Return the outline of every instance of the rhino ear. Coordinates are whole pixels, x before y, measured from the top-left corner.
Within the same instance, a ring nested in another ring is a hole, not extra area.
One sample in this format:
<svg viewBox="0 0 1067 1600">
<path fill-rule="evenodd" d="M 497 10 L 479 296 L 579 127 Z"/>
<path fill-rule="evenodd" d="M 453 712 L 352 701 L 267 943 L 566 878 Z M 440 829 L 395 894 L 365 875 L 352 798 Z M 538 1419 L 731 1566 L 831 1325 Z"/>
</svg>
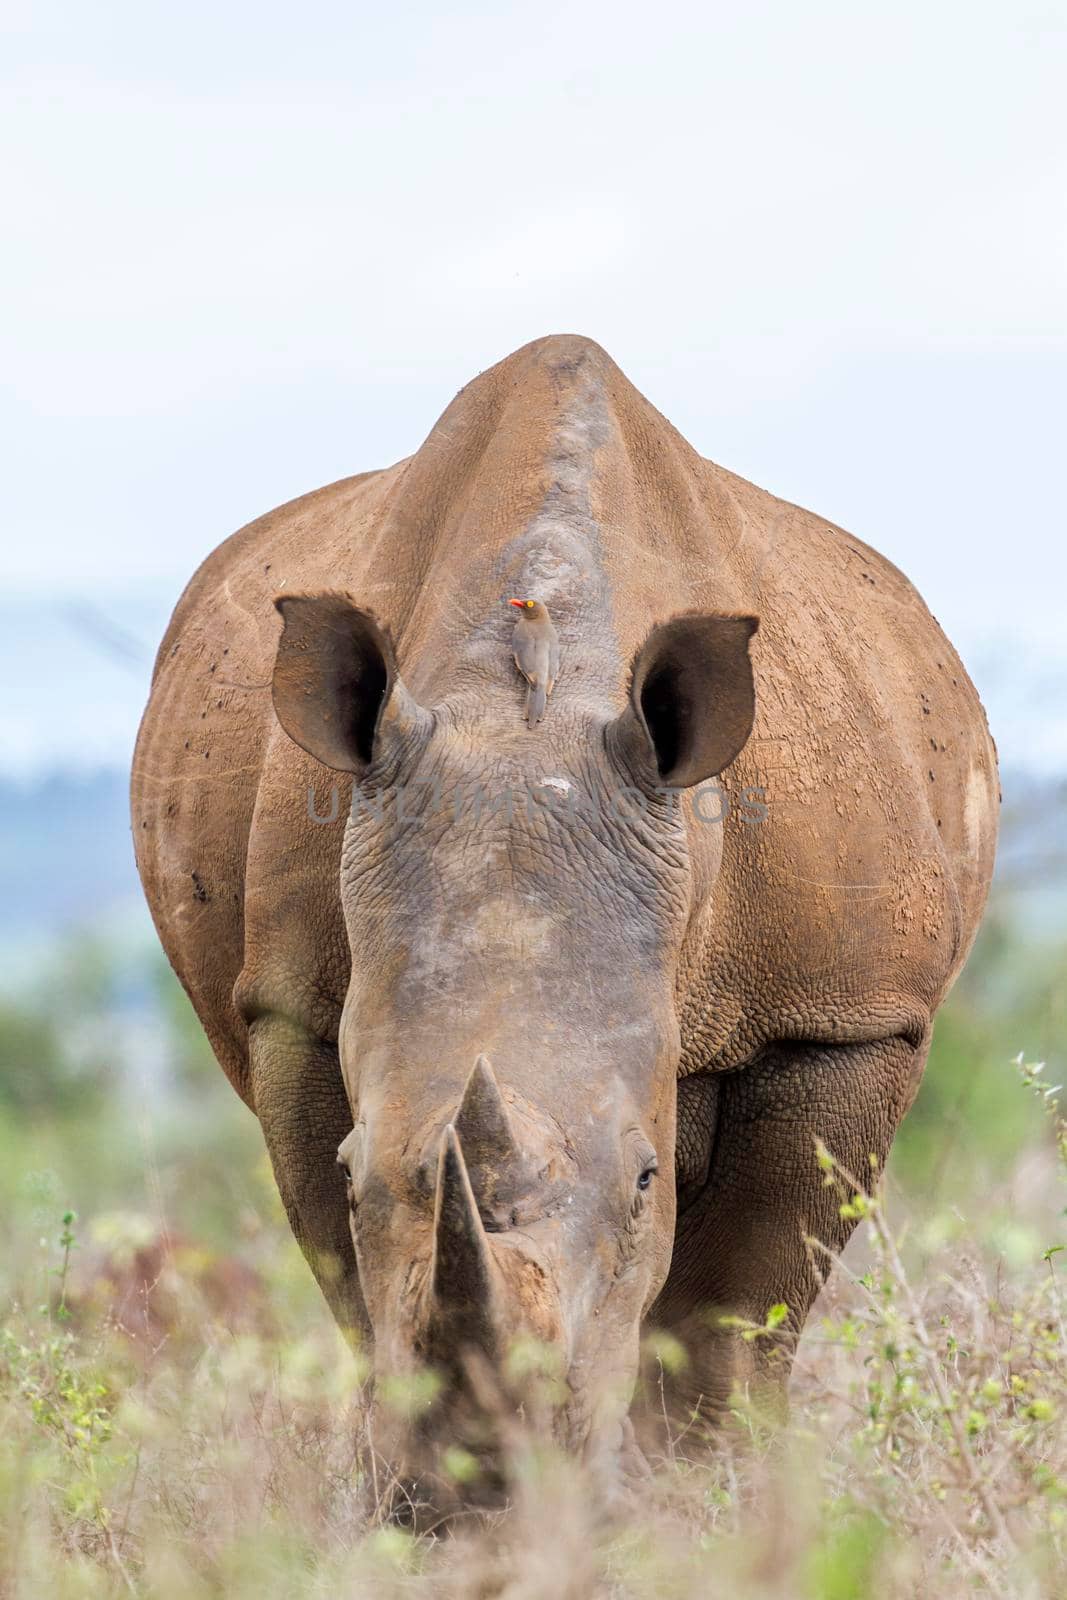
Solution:
<svg viewBox="0 0 1067 1600">
<path fill-rule="evenodd" d="M 413 733 L 430 718 L 408 695 L 398 675 L 393 649 L 387 633 L 372 615 L 341 593 L 280 596 L 275 602 L 285 624 L 278 645 L 272 681 L 272 695 L 276 715 L 286 733 L 299 746 L 328 768 L 363 775 L 387 740 Z"/>
<path fill-rule="evenodd" d="M 674 787 L 691 787 L 719 774 L 741 752 L 751 732 L 756 701 L 748 643 L 759 625 L 756 616 L 683 614 L 653 628 L 633 661 L 629 704 L 608 730 L 609 741 L 630 769 L 647 774 L 653 766 L 656 782 Z"/>
</svg>

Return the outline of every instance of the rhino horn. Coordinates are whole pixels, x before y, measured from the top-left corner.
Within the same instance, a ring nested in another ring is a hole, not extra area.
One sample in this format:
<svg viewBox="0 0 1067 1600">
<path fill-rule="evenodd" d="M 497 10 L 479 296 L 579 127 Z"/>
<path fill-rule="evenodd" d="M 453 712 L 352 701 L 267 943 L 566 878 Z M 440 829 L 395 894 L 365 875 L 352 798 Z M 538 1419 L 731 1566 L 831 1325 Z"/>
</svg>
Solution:
<svg viewBox="0 0 1067 1600">
<path fill-rule="evenodd" d="M 487 1234 L 480 1217 L 455 1124 L 446 1125 L 440 1145 L 435 1202 L 433 1251 L 430 1284 L 431 1320 L 436 1323 L 462 1320 L 469 1336 L 482 1339 L 491 1329 L 498 1273 Z"/>
<path fill-rule="evenodd" d="M 486 1056 L 480 1054 L 468 1078 L 459 1109 L 454 1120 L 454 1126 L 472 1166 L 500 1169 L 521 1159 L 508 1114 L 493 1070 Z"/>
</svg>

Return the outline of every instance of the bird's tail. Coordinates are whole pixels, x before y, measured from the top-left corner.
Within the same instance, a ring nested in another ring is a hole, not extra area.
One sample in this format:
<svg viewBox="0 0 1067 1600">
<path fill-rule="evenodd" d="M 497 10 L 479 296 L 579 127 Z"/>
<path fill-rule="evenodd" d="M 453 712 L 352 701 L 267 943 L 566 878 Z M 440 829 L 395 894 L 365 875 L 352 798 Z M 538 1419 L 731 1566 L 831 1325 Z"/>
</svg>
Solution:
<svg viewBox="0 0 1067 1600">
<path fill-rule="evenodd" d="M 539 682 L 530 685 L 527 692 L 526 711 L 526 717 L 528 724 L 531 728 L 537 725 L 544 713 L 546 702 L 546 693 L 544 685 Z"/>
</svg>

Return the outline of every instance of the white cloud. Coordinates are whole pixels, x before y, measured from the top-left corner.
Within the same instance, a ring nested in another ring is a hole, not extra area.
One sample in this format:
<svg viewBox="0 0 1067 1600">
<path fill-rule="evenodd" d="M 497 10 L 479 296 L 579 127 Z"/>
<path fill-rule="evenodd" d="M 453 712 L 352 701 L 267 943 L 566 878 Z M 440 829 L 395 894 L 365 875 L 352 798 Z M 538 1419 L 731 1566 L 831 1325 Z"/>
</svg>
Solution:
<svg viewBox="0 0 1067 1600">
<path fill-rule="evenodd" d="M 597 3 L 375 11 L 333 4 L 187 5 L 172 13 L 119 0 L 92 7 L 50 0 L 11 10 L 2 60 L 0 314 L 8 395 L 3 408 L 8 580 L 46 592 L 60 574 L 73 585 L 142 577 L 176 584 L 231 527 L 314 484 L 408 454 L 461 383 L 529 338 L 566 328 L 597 336 L 655 403 L 708 455 L 853 527 L 905 567 L 963 647 L 1022 615 L 1059 641 L 1059 598 L 1067 584 L 1055 416 L 1064 388 L 1067 143 L 1062 118 L 1065 21 L 1042 7 L 906 1 L 888 11 L 823 0 L 807 6 Z"/>
</svg>

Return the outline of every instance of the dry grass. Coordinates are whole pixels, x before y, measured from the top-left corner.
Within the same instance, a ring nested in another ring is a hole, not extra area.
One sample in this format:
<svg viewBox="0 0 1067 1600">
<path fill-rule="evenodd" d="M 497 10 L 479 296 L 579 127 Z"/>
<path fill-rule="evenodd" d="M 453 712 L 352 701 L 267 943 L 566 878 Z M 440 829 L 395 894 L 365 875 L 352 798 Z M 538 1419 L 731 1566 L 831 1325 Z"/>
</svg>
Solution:
<svg viewBox="0 0 1067 1600">
<path fill-rule="evenodd" d="M 507 1517 L 442 1538 L 415 1538 L 380 1521 L 359 1464 L 366 1423 L 360 1369 L 317 1313 L 301 1337 L 272 1320 L 291 1272 L 301 1272 L 282 1233 L 263 1235 L 240 1268 L 173 1241 L 149 1240 L 146 1224 L 110 1225 L 110 1246 L 75 1249 L 73 1224 L 44 1252 L 49 1268 L 16 1263 L 24 1292 L 11 1306 L 0 1345 L 0 1587 L 13 1600 L 133 1594 L 168 1600 L 502 1595 L 514 1600 L 595 1596 L 869 1597 L 927 1595 L 1054 1596 L 1067 1588 L 1067 1349 L 1055 1255 L 1017 1247 L 1014 1262 L 943 1217 L 933 1231 L 957 1230 L 932 1253 L 913 1237 L 922 1271 L 910 1277 L 884 1209 L 864 1203 L 824 1155 L 824 1178 L 864 1212 L 857 1246 L 837 1269 L 803 1341 L 790 1424 L 772 1430 L 738 1397 L 734 1432 L 711 1457 L 683 1438 L 623 1523 L 604 1524 L 579 1467 L 532 1443 L 517 1458 L 514 1505 Z M 1034 1214 L 1047 1220 L 1059 1206 L 1055 1153 L 1045 1150 L 1012 1180 Z M 746 1336 L 774 1339 L 773 1327 Z"/>
</svg>

